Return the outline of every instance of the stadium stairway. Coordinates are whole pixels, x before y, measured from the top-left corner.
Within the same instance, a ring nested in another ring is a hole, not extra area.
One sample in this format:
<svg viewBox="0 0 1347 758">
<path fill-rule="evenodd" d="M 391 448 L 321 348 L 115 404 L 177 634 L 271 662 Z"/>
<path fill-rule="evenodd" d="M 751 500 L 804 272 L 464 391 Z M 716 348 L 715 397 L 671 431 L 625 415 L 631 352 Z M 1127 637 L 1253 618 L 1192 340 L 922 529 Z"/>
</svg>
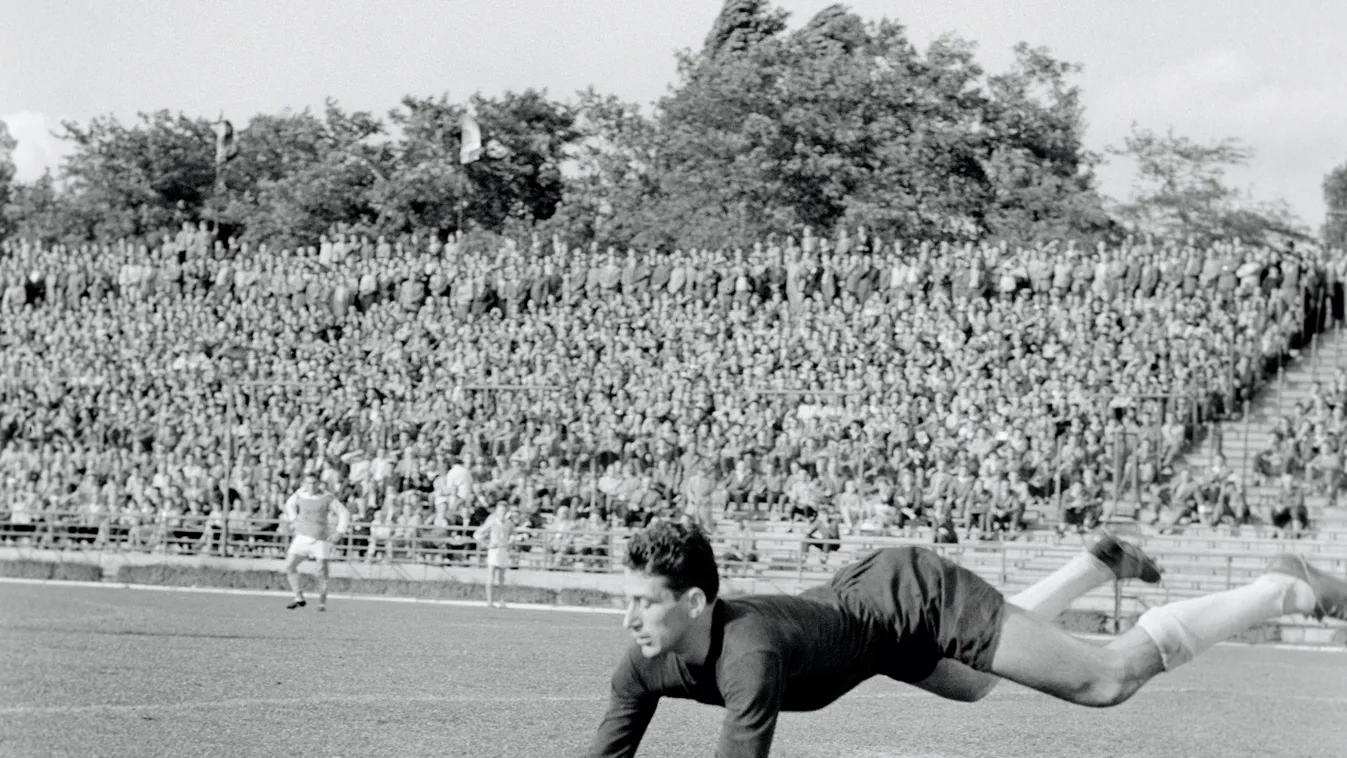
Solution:
<svg viewBox="0 0 1347 758">
<path fill-rule="evenodd" d="M 1300 357 L 1288 363 L 1274 380 L 1263 388 L 1253 400 L 1246 418 L 1222 421 L 1218 433 L 1210 434 L 1182 455 L 1177 465 L 1201 469 L 1209 467 L 1216 452 L 1223 453 L 1227 463 L 1245 482 L 1250 505 L 1260 509 L 1276 495 L 1276 483 L 1259 481 L 1255 474 L 1255 457 L 1271 447 L 1272 432 L 1279 418 L 1293 413 L 1297 402 L 1309 402 L 1315 383 L 1328 381 L 1338 369 L 1347 369 L 1347 330 L 1335 328 L 1318 335 L 1313 343 L 1300 351 Z M 1341 498 L 1336 507 L 1329 507 L 1327 495 L 1310 494 L 1307 499 L 1313 521 L 1324 531 L 1347 534 L 1347 498 Z"/>
</svg>

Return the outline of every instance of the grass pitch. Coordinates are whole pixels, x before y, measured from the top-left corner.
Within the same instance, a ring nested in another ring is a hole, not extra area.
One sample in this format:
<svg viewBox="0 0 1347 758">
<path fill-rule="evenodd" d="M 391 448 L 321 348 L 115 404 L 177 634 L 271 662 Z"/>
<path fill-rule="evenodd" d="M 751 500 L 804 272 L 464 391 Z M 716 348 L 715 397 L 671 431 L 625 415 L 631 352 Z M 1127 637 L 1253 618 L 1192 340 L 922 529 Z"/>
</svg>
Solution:
<svg viewBox="0 0 1347 758">
<path fill-rule="evenodd" d="M 506 610 L 335 598 L 326 613 L 285 610 L 284 597 L 0 583 L 0 757 L 91 756 L 580 756 L 604 710 L 609 674 L 628 641 L 615 615 L 512 609 Z M 823 712 L 783 714 L 772 755 L 781 757 L 998 756 L 1052 757 L 1347 756 L 1347 654 L 1228 646 L 1215 649 L 1184 669 L 1161 677 L 1119 709 L 1091 710 L 1068 705 L 1007 683 L 978 705 L 953 703 L 886 680 L 873 680 Z M 712 754 L 719 726 L 719 710 L 686 702 L 663 701 L 639 755 L 669 758 Z"/>
</svg>

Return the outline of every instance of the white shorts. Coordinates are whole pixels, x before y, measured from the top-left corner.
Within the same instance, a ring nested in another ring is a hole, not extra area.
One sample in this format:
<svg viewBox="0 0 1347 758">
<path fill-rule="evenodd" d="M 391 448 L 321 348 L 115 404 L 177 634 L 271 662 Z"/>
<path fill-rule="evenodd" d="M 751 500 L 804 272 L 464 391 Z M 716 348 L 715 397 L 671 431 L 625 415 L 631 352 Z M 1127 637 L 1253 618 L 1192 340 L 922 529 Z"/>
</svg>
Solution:
<svg viewBox="0 0 1347 758">
<path fill-rule="evenodd" d="M 507 548 L 490 548 L 487 552 L 487 566 L 490 568 L 507 568 L 509 564 Z"/>
<path fill-rule="evenodd" d="M 287 555 L 299 555 L 310 556 L 317 560 L 328 560 L 331 552 L 331 542 L 301 535 L 296 535 L 292 540 L 287 551 Z"/>
</svg>

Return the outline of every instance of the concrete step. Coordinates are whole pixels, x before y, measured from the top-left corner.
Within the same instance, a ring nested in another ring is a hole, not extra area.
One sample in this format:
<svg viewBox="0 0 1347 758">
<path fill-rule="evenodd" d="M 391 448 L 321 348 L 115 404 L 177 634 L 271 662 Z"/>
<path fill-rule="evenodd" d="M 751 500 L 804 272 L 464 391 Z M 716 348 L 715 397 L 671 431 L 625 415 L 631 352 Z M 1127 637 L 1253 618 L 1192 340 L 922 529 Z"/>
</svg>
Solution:
<svg viewBox="0 0 1347 758">
<path fill-rule="evenodd" d="M 1334 645 L 1347 645 L 1347 626 L 1333 626 L 1327 625 L 1313 626 L 1297 624 L 1278 624 L 1279 641 L 1286 644 L 1319 645 L 1323 646 Z"/>
</svg>

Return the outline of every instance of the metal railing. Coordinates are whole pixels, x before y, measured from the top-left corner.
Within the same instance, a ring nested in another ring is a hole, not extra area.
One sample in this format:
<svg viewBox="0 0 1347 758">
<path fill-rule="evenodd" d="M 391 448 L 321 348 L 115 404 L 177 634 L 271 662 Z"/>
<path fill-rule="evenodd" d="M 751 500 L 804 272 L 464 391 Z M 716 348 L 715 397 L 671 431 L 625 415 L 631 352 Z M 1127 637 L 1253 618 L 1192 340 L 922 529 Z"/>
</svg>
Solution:
<svg viewBox="0 0 1347 758">
<path fill-rule="evenodd" d="M 755 573 L 795 579 L 827 574 L 846 561 L 877 548 L 917 544 L 962 563 L 974 564 L 989 580 L 1004 586 L 1042 559 L 1059 557 L 1081 549 L 1074 541 L 932 543 L 929 538 L 880 535 L 817 536 L 801 524 L 777 522 L 767 528 L 713 533 L 712 541 L 723 569 L 731 576 Z M 74 551 L 257 558 L 283 557 L 292 537 L 288 524 L 280 519 L 236 518 L 227 533 L 218 519 L 178 516 L 147 521 L 119 518 L 92 520 L 74 512 L 44 512 L 17 519 L 0 516 L 0 546 L 19 546 Z M 482 525 L 406 524 L 356 521 L 350 531 L 334 542 L 334 561 L 408 563 L 469 567 L 485 566 L 486 549 L 480 542 Z M 600 530 L 546 526 L 517 528 L 510 542 L 511 561 L 515 568 L 606 572 L 620 570 L 626 539 L 633 531 L 622 527 Z M 1147 549 L 1156 555 L 1188 560 L 1245 560 L 1285 549 L 1285 540 L 1224 537 L 1215 534 L 1151 540 Z M 1314 558 L 1347 563 L 1347 541 L 1303 542 Z"/>
<path fill-rule="evenodd" d="M 122 553 L 270 558 L 283 556 L 293 535 L 283 519 L 234 518 L 226 531 L 220 518 L 178 515 L 147 520 L 120 517 L 95 519 L 70 511 L 45 511 L 15 519 L 0 515 L 0 544 L 75 551 L 91 550 Z M 714 534 L 711 539 L 727 573 L 767 572 L 799 578 L 815 573 L 826 573 L 851 557 L 875 548 L 899 545 L 924 545 L 946 555 L 996 555 L 999 562 L 996 575 L 1005 580 L 1015 560 L 1061 549 L 1047 543 L 1004 544 L 987 542 L 948 545 L 931 543 L 929 538 L 877 535 L 830 538 L 811 535 L 803 523 L 776 522 L 775 528 Z M 334 560 L 460 566 L 484 566 L 486 551 L 479 541 L 481 525 L 407 524 L 359 521 L 334 544 Z M 552 524 L 517 528 L 509 546 L 512 561 L 517 568 L 618 571 L 630 529 L 622 527 L 602 530 L 579 528 L 561 530 Z"/>
<path fill-rule="evenodd" d="M 722 575 L 729 579 L 753 579 L 787 592 L 792 590 L 775 583 L 794 583 L 794 588 L 826 582 L 836 569 L 872 550 L 903 545 L 921 545 L 963 566 L 1011 595 L 1060 567 L 1081 546 L 1046 542 L 934 544 L 922 540 L 888 536 L 821 538 L 782 525 L 776 530 L 737 532 L 712 538 Z M 74 553 L 89 551 L 159 555 L 213 556 L 227 553 L 237 559 L 278 559 L 285 555 L 291 536 L 286 523 L 273 519 L 237 520 L 228 532 L 217 522 L 158 519 L 148 524 L 107 518 L 95 524 L 72 513 L 47 513 L 22 523 L 0 517 L 0 547 L 48 548 Z M 1264 571 L 1266 555 L 1285 549 L 1285 541 L 1192 536 L 1187 541 L 1150 543 L 1147 551 L 1167 568 L 1165 583 L 1157 587 L 1113 582 L 1103 588 L 1092 608 L 1104 614 L 1106 625 L 1115 633 L 1122 631 L 1125 601 L 1136 609 L 1246 584 Z M 486 566 L 486 552 L 478 537 L 481 526 L 359 523 L 335 543 L 334 561 L 370 567 L 377 563 L 404 570 L 414 564 L 475 570 Z M 512 568 L 532 571 L 611 573 L 621 570 L 629 529 L 561 531 L 551 525 L 517 530 L 508 551 Z M 1347 576 L 1347 543 L 1317 543 L 1310 558 L 1321 568 Z"/>
</svg>

